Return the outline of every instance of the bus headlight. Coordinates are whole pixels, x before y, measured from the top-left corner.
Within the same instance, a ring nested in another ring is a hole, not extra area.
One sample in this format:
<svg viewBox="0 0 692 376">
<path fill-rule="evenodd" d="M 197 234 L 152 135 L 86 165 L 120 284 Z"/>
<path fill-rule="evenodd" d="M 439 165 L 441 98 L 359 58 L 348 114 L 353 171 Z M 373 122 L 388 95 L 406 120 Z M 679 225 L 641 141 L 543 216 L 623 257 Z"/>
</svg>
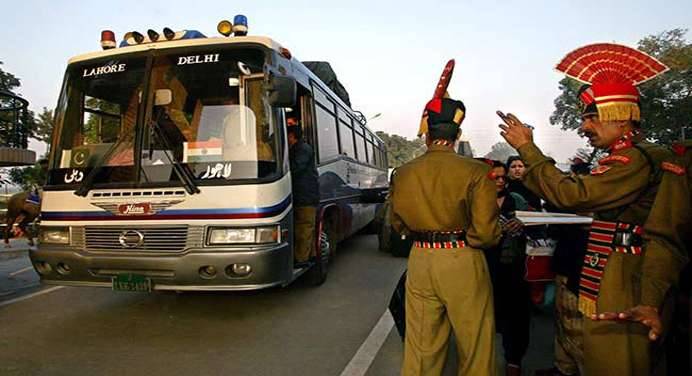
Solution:
<svg viewBox="0 0 692 376">
<path fill-rule="evenodd" d="M 263 244 L 276 243 L 280 241 L 280 235 L 279 226 L 273 226 L 269 227 L 247 228 L 211 228 L 209 231 L 209 245 L 232 244 Z"/>
<path fill-rule="evenodd" d="M 69 244 L 70 240 L 69 227 L 52 227 L 40 226 L 40 242 L 44 243 L 57 244 Z"/>
</svg>

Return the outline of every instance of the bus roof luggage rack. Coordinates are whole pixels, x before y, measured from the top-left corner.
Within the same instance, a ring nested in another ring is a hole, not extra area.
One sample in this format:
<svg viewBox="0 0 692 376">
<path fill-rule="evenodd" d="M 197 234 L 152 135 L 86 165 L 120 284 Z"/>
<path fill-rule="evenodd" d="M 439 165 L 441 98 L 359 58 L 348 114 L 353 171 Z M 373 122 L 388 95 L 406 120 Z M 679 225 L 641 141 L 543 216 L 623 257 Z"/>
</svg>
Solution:
<svg viewBox="0 0 692 376">
<path fill-rule="evenodd" d="M 351 107 L 351 104 L 348 92 L 342 84 L 338 80 L 336 74 L 328 62 L 311 61 L 307 61 L 302 63 L 311 71 L 333 91 L 345 104 Z"/>
</svg>

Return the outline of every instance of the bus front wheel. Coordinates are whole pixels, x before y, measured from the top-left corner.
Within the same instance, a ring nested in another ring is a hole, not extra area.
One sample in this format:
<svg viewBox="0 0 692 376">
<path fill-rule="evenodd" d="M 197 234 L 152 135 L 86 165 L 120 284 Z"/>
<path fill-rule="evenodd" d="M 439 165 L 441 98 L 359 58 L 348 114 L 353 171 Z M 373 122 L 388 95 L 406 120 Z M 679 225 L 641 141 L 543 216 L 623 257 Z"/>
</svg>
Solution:
<svg viewBox="0 0 692 376">
<path fill-rule="evenodd" d="M 318 286 L 322 284 L 326 281 L 328 270 L 329 259 L 335 244 L 335 239 L 329 235 L 333 234 L 329 230 L 329 228 L 323 228 L 320 232 L 318 247 L 319 245 L 318 255 L 315 260 L 315 264 L 310 269 L 307 273 L 310 283 L 314 286 Z M 327 223 L 325 226 L 329 226 Z"/>
</svg>

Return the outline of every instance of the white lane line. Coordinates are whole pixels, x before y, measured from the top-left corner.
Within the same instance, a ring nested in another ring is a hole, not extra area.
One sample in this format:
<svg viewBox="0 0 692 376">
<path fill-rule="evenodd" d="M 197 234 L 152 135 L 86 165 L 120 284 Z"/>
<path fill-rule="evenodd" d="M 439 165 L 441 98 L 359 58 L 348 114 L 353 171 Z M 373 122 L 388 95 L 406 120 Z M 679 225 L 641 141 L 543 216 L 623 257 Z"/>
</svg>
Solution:
<svg viewBox="0 0 692 376">
<path fill-rule="evenodd" d="M 28 267 L 18 270 L 9 274 L 9 277 L 13 277 L 24 272 L 31 270 L 33 270 L 33 266 L 28 266 Z"/>
<path fill-rule="evenodd" d="M 67 286 L 57 286 L 42 290 L 35 293 L 30 294 L 2 302 L 0 302 L 0 307 L 6 306 L 11 304 L 32 298 L 38 296 L 45 294 L 47 294 L 57 290 L 65 288 Z"/>
<path fill-rule="evenodd" d="M 389 311 L 390 310 L 386 310 L 354 356 L 342 372 L 340 376 L 364 376 L 371 365 L 380 349 L 394 326 L 394 321 Z"/>
</svg>

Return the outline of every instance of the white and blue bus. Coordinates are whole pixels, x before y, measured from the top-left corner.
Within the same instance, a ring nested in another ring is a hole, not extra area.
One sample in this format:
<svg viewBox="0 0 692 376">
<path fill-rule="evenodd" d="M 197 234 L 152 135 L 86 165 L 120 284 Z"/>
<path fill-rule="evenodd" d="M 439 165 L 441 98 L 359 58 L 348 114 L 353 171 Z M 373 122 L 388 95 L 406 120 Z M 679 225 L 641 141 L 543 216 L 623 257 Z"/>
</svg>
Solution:
<svg viewBox="0 0 692 376">
<path fill-rule="evenodd" d="M 357 232 L 373 220 L 381 191 L 387 188 L 387 159 L 383 143 L 348 104 L 348 96 L 337 95 L 328 85 L 276 41 L 266 37 L 242 36 L 206 38 L 197 32 L 165 32 L 166 38 L 150 31 L 148 37 L 129 33 L 119 49 L 111 32 L 104 32 L 104 50 L 70 59 L 56 110 L 56 124 L 51 145 L 48 178 L 42 200 L 39 245 L 29 255 L 44 284 L 111 287 L 116 290 L 249 290 L 289 284 L 305 271 L 314 284 L 322 284 L 337 242 Z M 286 132 L 286 117 L 298 117 L 308 143 L 314 148 L 318 165 L 321 198 L 317 217 L 315 254 L 311 266 L 294 270 L 291 179 Z M 312 64 L 323 71 L 326 64 Z"/>
</svg>

